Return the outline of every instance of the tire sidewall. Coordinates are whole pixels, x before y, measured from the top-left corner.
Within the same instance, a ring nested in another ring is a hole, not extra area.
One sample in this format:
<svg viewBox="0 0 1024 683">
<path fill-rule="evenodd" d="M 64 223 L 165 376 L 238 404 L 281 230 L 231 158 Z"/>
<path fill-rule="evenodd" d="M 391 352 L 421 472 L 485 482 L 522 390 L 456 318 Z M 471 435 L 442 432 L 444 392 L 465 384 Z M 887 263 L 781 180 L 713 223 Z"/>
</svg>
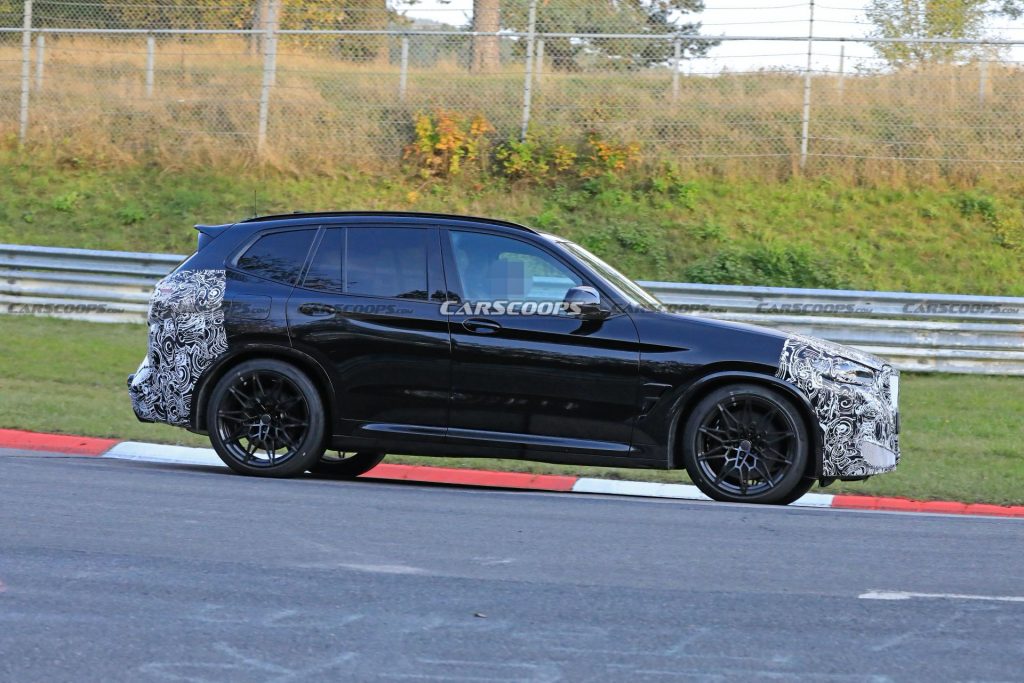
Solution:
<svg viewBox="0 0 1024 683">
<path fill-rule="evenodd" d="M 206 409 L 206 417 L 211 443 L 221 460 L 234 471 L 243 474 L 266 477 L 290 477 L 303 473 L 319 461 L 325 451 L 326 433 L 326 419 L 323 401 L 317 388 L 305 373 L 289 363 L 271 359 L 257 359 L 243 362 L 232 368 L 219 379 L 212 393 Z M 246 465 L 233 457 L 225 447 L 220 437 L 217 415 L 218 409 L 231 386 L 244 376 L 255 371 L 278 373 L 293 382 L 306 400 L 309 416 L 309 427 L 300 445 L 299 452 L 281 465 L 270 468 Z"/>
<path fill-rule="evenodd" d="M 777 391 L 755 384 L 735 384 L 714 389 L 696 405 L 687 418 L 684 428 L 682 442 L 684 465 L 691 479 L 698 488 L 712 499 L 727 502 L 774 504 L 787 504 L 799 486 L 805 485 L 810 455 L 810 443 L 806 421 L 792 401 Z M 749 496 L 738 496 L 719 490 L 705 476 L 696 460 L 698 429 L 707 413 L 723 400 L 743 396 L 754 396 L 774 402 L 792 422 L 796 430 L 797 445 L 794 463 L 780 482 L 773 488 L 760 494 Z"/>
</svg>

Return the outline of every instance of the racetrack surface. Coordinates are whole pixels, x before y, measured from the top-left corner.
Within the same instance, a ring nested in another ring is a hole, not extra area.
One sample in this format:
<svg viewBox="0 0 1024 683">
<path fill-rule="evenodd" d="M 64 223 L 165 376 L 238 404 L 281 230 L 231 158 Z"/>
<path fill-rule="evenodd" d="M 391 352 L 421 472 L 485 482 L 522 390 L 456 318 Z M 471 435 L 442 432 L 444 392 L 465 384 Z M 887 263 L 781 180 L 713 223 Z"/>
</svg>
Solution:
<svg viewBox="0 0 1024 683">
<path fill-rule="evenodd" d="M 1024 602 L 1006 600 L 1024 595 L 1024 522 L 1011 519 L 784 508 L 306 478 L 286 481 L 252 479 L 204 468 L 44 455 L 0 450 L 0 681 L 609 680 L 1018 681 L 1024 661 Z M 898 591 L 900 600 L 863 599 L 871 591 Z M 950 593 L 997 599 L 947 598 Z"/>
</svg>

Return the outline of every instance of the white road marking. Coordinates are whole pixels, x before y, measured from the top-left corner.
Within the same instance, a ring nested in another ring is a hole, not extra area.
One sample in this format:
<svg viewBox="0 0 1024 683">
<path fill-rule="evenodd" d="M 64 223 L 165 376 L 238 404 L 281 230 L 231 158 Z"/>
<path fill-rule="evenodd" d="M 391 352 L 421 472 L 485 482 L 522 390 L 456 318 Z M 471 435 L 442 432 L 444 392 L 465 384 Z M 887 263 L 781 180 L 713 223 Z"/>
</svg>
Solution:
<svg viewBox="0 0 1024 683">
<path fill-rule="evenodd" d="M 928 593 L 878 590 L 871 590 L 857 596 L 861 599 L 897 601 L 915 599 L 936 599 L 990 601 L 1024 603 L 1024 596 L 1001 596 L 943 593 Z"/>
</svg>

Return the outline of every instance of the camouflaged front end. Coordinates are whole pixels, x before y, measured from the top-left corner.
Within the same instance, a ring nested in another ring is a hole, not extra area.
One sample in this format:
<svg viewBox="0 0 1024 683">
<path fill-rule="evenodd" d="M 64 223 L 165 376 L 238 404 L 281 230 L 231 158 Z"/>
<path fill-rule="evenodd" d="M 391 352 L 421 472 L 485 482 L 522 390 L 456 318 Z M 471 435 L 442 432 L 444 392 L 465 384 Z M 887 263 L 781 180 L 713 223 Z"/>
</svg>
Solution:
<svg viewBox="0 0 1024 683">
<path fill-rule="evenodd" d="M 895 469 L 899 461 L 898 422 L 898 390 L 899 372 L 880 359 L 865 353 L 823 340 L 795 335 L 785 340 L 777 376 L 799 388 L 810 400 L 822 429 L 823 452 L 822 476 L 840 478 L 860 477 L 883 473 Z M 849 360 L 861 364 L 873 372 L 871 378 L 855 383 L 837 381 L 837 364 Z"/>
</svg>

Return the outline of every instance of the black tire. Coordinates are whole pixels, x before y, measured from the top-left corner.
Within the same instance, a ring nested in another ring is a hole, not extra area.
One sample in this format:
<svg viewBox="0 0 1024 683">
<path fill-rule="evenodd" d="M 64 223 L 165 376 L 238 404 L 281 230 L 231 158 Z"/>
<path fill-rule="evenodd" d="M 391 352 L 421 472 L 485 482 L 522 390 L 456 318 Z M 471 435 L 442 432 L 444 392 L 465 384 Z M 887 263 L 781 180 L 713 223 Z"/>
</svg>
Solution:
<svg viewBox="0 0 1024 683">
<path fill-rule="evenodd" d="M 317 463 L 324 454 L 326 439 L 326 419 L 323 402 L 316 387 L 304 373 L 288 363 L 270 359 L 245 361 L 230 370 L 219 380 L 211 395 L 207 409 L 207 422 L 211 443 L 223 462 L 234 471 L 243 474 L 268 477 L 291 477 L 304 472 Z"/>
<path fill-rule="evenodd" d="M 336 455 L 327 454 L 309 469 L 314 474 L 338 478 L 355 478 L 371 470 L 384 459 L 385 453 L 369 452 L 359 452 L 355 453 L 340 453 Z"/>
<path fill-rule="evenodd" d="M 779 392 L 757 384 L 736 384 L 715 389 L 698 403 L 687 418 L 682 437 L 683 459 L 689 476 L 702 492 L 717 501 L 771 504 L 788 504 L 804 493 L 814 482 L 806 478 L 810 453 L 810 444 L 805 420 L 790 400 Z"/>
</svg>

